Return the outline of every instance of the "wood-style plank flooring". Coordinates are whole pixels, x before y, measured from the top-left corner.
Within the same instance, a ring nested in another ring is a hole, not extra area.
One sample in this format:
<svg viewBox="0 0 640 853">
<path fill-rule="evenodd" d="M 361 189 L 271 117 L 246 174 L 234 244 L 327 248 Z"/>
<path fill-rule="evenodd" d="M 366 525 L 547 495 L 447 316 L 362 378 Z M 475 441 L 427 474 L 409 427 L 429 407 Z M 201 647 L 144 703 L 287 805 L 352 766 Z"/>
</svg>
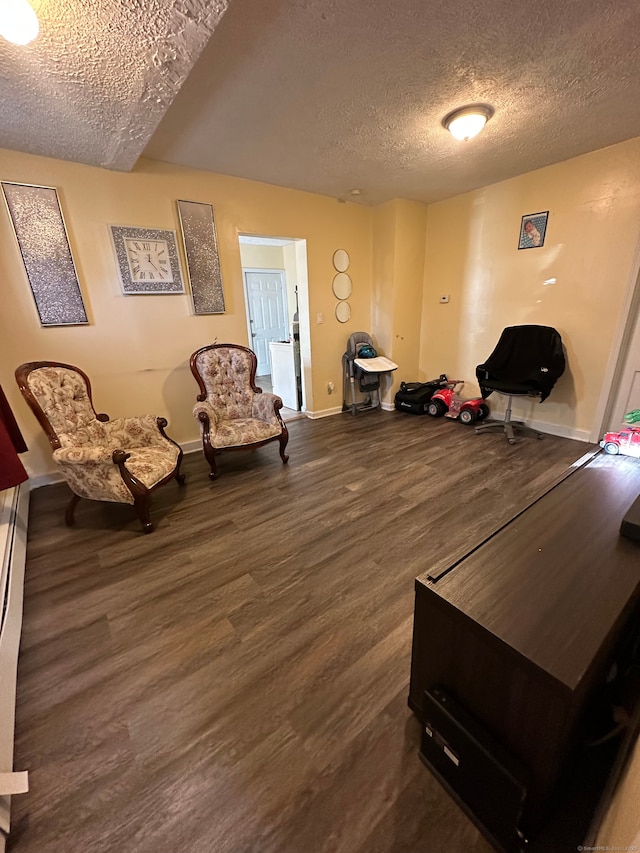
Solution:
<svg viewBox="0 0 640 853">
<path fill-rule="evenodd" d="M 525 438 L 512 448 L 502 435 L 475 435 L 473 429 L 447 420 L 375 411 L 290 423 L 289 465 L 281 465 L 276 443 L 253 452 L 229 453 L 220 460 L 220 479 L 212 484 L 201 452 L 185 457 L 186 487 L 171 483 L 155 493 L 152 509 L 156 532 L 143 536 L 131 507 L 82 501 L 78 507 L 76 528 L 66 528 L 62 519 L 69 492 L 64 484 L 42 488 L 32 494 L 26 575 L 24 625 L 19 665 L 15 768 L 30 770 L 31 793 L 14 797 L 10 853 L 406 853 L 487 853 L 491 848 L 418 760 L 420 726 L 407 707 L 415 576 L 474 545 L 485 532 L 523 507 L 589 448 L 585 444 L 555 437 Z"/>
</svg>

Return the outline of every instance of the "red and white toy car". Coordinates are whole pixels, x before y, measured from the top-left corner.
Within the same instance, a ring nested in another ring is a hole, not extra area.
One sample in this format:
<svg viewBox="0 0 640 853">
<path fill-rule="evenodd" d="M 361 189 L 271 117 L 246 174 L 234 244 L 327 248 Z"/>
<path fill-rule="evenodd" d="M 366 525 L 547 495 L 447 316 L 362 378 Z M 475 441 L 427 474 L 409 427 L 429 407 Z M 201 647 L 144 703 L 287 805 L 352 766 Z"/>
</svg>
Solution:
<svg viewBox="0 0 640 853">
<path fill-rule="evenodd" d="M 458 420 L 465 425 L 470 425 L 487 417 L 489 413 L 489 409 L 483 398 L 477 398 L 466 400 L 461 399 L 457 395 L 465 384 L 463 380 L 450 380 L 446 387 L 438 390 L 432 396 L 427 409 L 428 414 L 434 417 L 439 417 L 443 416 Z"/>
<path fill-rule="evenodd" d="M 627 427 L 617 432 L 610 432 L 606 433 L 603 439 L 599 444 L 604 449 L 606 453 L 613 455 L 621 454 L 630 456 L 640 458 L 640 427 Z"/>
</svg>

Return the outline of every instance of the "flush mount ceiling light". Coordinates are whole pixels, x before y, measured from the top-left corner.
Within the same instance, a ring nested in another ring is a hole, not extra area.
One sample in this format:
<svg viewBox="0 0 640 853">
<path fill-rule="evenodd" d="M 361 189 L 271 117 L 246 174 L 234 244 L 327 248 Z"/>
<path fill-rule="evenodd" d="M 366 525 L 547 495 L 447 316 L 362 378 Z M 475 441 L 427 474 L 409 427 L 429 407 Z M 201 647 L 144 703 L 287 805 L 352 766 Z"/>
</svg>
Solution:
<svg viewBox="0 0 640 853">
<path fill-rule="evenodd" d="M 465 141 L 476 136 L 484 127 L 486 123 L 492 116 L 494 112 L 493 108 L 488 105 L 482 104 L 478 104 L 457 109 L 451 112 L 443 119 L 442 124 L 456 139 Z"/>
<path fill-rule="evenodd" d="M 39 31 L 39 24 L 37 16 L 31 5 L 25 0 L 0 0 L 0 36 L 8 41 L 17 45 L 25 45 L 35 39 Z"/>
</svg>

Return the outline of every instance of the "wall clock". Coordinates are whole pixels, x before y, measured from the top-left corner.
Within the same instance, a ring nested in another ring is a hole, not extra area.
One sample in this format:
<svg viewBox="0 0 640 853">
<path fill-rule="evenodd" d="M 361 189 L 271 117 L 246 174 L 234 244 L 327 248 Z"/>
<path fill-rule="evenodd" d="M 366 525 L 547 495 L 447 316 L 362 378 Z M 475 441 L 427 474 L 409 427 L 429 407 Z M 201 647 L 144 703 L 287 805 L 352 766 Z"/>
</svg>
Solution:
<svg viewBox="0 0 640 853">
<path fill-rule="evenodd" d="M 185 293 L 180 265 L 175 231 L 166 230 L 117 226 L 111 226 L 111 232 L 122 288 L 125 294 Z"/>
</svg>

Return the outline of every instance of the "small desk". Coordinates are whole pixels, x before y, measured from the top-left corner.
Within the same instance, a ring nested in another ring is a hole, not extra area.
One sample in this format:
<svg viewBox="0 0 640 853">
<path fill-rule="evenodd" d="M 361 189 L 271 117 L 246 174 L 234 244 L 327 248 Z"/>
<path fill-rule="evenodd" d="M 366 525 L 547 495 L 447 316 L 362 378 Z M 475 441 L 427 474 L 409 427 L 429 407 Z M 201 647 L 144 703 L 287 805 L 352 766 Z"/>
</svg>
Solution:
<svg viewBox="0 0 640 853">
<path fill-rule="evenodd" d="M 572 748 L 581 740 L 581 723 L 595 689 L 604 683 L 617 644 L 632 615 L 637 612 L 640 593 L 640 543 L 619 536 L 620 522 L 640 492 L 640 462 L 627 457 L 613 457 L 600 453 L 572 472 L 529 507 L 452 566 L 416 579 L 415 617 L 409 705 L 424 724 L 425 691 L 439 684 L 526 769 L 530 780 L 521 823 L 526 834 L 536 834 L 564 771 L 570 764 Z M 455 782 L 448 787 L 456 797 Z"/>
</svg>

